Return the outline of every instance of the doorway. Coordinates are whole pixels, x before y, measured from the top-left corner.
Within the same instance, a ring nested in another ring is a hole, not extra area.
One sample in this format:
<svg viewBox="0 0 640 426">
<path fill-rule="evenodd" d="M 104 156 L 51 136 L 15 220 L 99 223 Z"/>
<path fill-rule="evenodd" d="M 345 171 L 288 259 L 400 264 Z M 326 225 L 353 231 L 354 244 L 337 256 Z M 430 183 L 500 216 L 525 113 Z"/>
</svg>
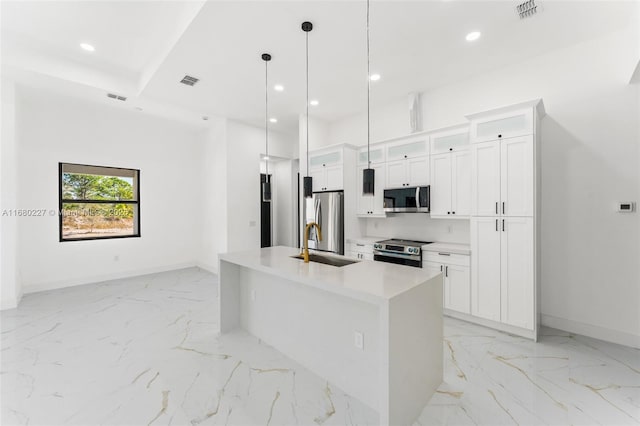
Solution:
<svg viewBox="0 0 640 426">
<path fill-rule="evenodd" d="M 266 182 L 267 178 L 266 174 L 261 173 L 260 178 L 260 194 L 261 216 L 261 248 L 268 247 L 272 246 L 272 228 L 271 211 L 272 209 L 270 201 L 264 201 L 263 185 L 262 184 Z M 268 175 L 269 182 L 272 182 L 272 175 Z M 273 196 L 273 186 L 272 188 L 272 198 Z"/>
</svg>

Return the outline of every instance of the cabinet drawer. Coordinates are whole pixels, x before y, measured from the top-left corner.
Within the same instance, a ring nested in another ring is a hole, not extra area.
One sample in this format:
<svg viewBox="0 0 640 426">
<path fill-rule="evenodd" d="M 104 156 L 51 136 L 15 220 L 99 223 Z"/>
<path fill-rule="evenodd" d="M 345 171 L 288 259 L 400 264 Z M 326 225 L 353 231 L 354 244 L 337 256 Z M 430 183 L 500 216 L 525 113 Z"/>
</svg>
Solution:
<svg viewBox="0 0 640 426">
<path fill-rule="evenodd" d="M 470 256 L 443 252 L 431 252 L 423 251 L 423 262 L 433 262 L 452 265 L 466 266 L 470 266 Z"/>
<path fill-rule="evenodd" d="M 350 251 L 358 253 L 368 254 L 372 254 L 373 252 L 373 245 L 371 244 L 355 243 L 348 243 L 347 246 L 347 251 Z"/>
</svg>

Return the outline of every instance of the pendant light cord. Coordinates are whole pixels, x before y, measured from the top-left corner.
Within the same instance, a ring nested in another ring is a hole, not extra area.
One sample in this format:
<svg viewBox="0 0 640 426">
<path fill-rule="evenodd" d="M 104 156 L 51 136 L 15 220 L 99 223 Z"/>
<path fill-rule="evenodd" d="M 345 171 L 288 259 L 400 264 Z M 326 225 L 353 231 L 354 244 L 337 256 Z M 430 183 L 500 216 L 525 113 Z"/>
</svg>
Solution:
<svg viewBox="0 0 640 426">
<path fill-rule="evenodd" d="M 367 0 L 366 21 L 366 26 L 367 36 L 366 40 L 367 44 L 367 152 L 368 168 L 371 169 L 370 150 L 370 86 L 371 82 L 370 75 L 370 47 L 369 14 L 369 0 Z"/>
<path fill-rule="evenodd" d="M 268 169 L 269 156 L 268 145 L 268 63 L 269 62 L 265 61 L 265 154 L 265 167 L 266 175 L 265 179 L 268 181 L 269 180 Z"/>
<path fill-rule="evenodd" d="M 308 40 L 309 32 L 306 32 L 306 93 L 306 140 L 307 162 L 307 176 L 309 176 L 309 55 Z"/>
</svg>

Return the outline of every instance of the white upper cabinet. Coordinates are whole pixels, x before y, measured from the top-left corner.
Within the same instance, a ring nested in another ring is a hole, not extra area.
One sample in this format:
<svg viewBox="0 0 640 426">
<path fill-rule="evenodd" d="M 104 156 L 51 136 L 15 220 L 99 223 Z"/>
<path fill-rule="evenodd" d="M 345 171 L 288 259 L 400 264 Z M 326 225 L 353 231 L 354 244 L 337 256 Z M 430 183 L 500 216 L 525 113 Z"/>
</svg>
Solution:
<svg viewBox="0 0 640 426">
<path fill-rule="evenodd" d="M 385 146 L 375 145 L 370 148 L 369 155 L 370 160 L 372 164 L 380 164 L 385 162 L 386 158 L 386 151 Z M 358 165 L 368 166 L 367 155 L 367 147 L 359 148 L 358 155 Z"/>
<path fill-rule="evenodd" d="M 500 141 L 495 141 L 472 145 L 471 150 L 471 214 L 477 216 L 498 216 L 500 213 L 500 189 L 501 185 L 500 174 L 501 167 L 500 162 Z"/>
<path fill-rule="evenodd" d="M 452 172 L 451 193 L 451 209 L 455 217 L 459 217 L 468 218 L 471 212 L 471 153 L 467 150 L 462 150 L 457 152 L 454 151 L 451 155 L 451 168 Z"/>
<path fill-rule="evenodd" d="M 396 188 L 429 185 L 429 156 L 421 157 L 411 158 L 387 162 L 386 165 L 386 188 Z"/>
<path fill-rule="evenodd" d="M 374 180 L 374 195 L 363 195 L 363 170 L 368 166 L 359 166 L 356 171 L 357 175 L 357 183 L 356 190 L 357 198 L 356 211 L 358 216 L 364 217 L 368 216 L 370 217 L 374 216 L 383 217 L 386 215 L 383 204 L 384 196 L 383 192 L 385 184 L 385 168 L 383 164 L 372 165 L 371 168 L 375 171 Z"/>
<path fill-rule="evenodd" d="M 388 143 L 386 146 L 386 160 L 390 161 L 402 159 L 407 159 L 426 156 L 429 155 L 429 137 L 425 135 L 421 135 L 419 136 L 413 136 L 401 141 Z"/>
<path fill-rule="evenodd" d="M 519 136 L 530 135 L 534 133 L 534 107 L 527 107 L 520 109 L 512 110 L 507 112 L 486 114 L 477 114 L 470 116 L 471 120 L 471 132 L 470 137 L 472 143 L 477 143 L 494 140 L 504 139 Z"/>
<path fill-rule="evenodd" d="M 450 153 L 431 155 L 431 180 L 430 197 L 431 217 L 446 216 L 451 214 L 452 192 L 452 158 Z"/>
<path fill-rule="evenodd" d="M 449 152 L 453 152 L 463 150 L 467 150 L 469 147 L 469 125 L 463 125 L 459 126 L 431 134 L 430 139 L 430 143 L 431 147 L 430 151 L 431 155 Z"/>
<path fill-rule="evenodd" d="M 501 203 L 500 210 L 503 215 L 510 216 L 533 216 L 534 196 L 534 167 L 533 136 L 526 136 L 512 138 L 501 141 Z"/>
<path fill-rule="evenodd" d="M 309 155 L 309 169 L 311 170 L 339 165 L 342 165 L 343 161 L 343 155 L 342 148 L 340 148 L 331 150 L 315 152 Z"/>
<path fill-rule="evenodd" d="M 310 154 L 309 159 L 309 174 L 312 178 L 312 188 L 313 192 L 340 190 L 344 189 L 343 176 L 344 178 L 343 147 L 318 151 Z"/>
</svg>

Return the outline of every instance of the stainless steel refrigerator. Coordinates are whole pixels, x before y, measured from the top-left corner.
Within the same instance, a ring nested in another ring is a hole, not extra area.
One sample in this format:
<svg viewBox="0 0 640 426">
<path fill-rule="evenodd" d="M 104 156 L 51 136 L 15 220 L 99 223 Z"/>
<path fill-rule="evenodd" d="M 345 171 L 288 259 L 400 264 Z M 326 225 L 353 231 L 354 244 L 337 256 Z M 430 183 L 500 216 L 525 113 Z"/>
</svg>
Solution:
<svg viewBox="0 0 640 426">
<path fill-rule="evenodd" d="M 343 191 L 335 191 L 333 192 L 324 192 L 314 193 L 312 198 L 304 199 L 304 209 L 305 225 L 310 222 L 315 222 L 320 225 L 322 236 L 322 241 L 318 241 L 317 234 L 314 227 L 311 229 L 309 241 L 309 248 L 344 255 L 344 195 Z"/>
</svg>

